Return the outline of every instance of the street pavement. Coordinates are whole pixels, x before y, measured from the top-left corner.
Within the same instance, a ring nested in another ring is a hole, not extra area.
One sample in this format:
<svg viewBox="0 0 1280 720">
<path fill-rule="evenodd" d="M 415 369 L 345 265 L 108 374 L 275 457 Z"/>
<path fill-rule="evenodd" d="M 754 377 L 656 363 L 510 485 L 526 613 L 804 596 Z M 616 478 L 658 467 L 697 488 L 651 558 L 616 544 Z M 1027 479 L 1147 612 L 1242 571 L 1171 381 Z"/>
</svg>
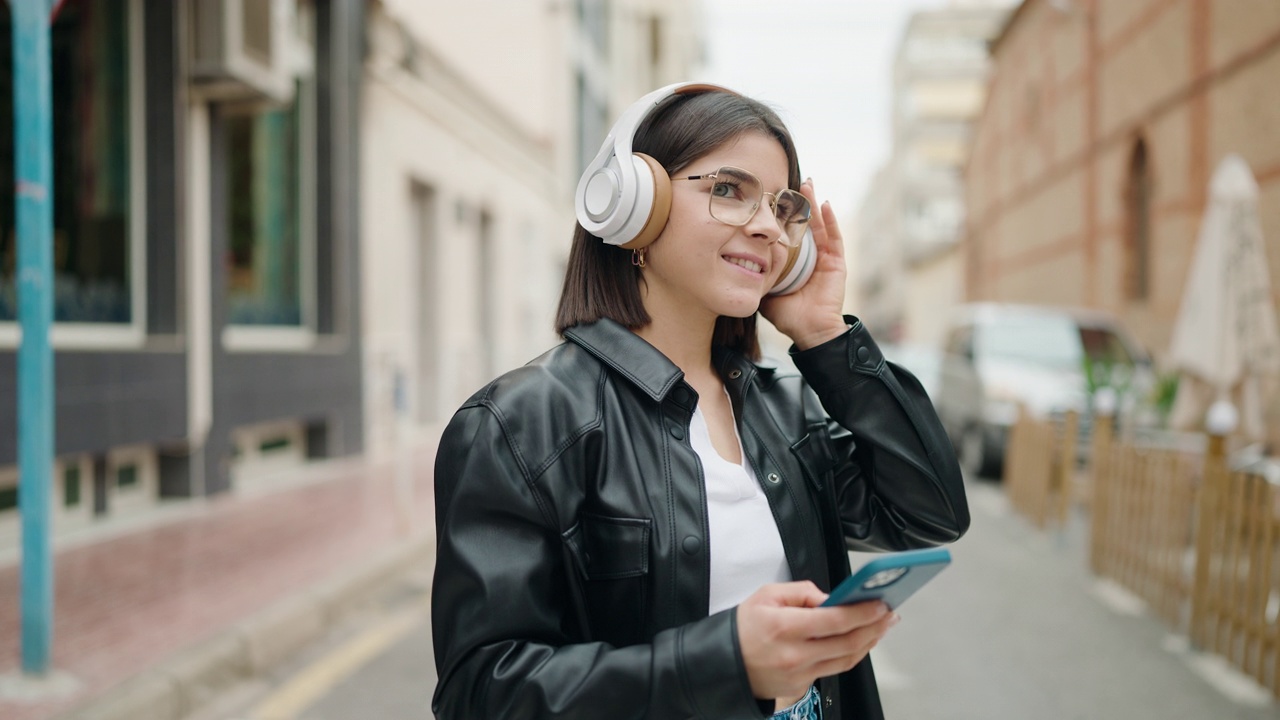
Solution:
<svg viewBox="0 0 1280 720">
<path fill-rule="evenodd" d="M 431 472 L 434 443 L 402 455 L 406 471 L 358 458 L 314 464 L 257 486 L 204 501 L 183 501 L 177 514 L 156 513 L 137 524 L 124 523 L 112 536 L 60 542 L 56 552 L 53 669 L 69 679 L 73 693 L 37 699 L 2 692 L 17 674 L 20 642 L 20 569 L 16 562 L 0 563 L 0 719 L 39 720 L 56 717 L 104 719 L 175 718 L 210 695 L 221 696 L 224 685 L 273 665 L 338 621 L 353 602 L 380 587 L 431 546 L 433 503 Z"/>
<path fill-rule="evenodd" d="M 1008 719 L 1245 720 L 1280 717 L 1265 691 L 1207 656 L 1185 650 L 1185 643 L 1129 594 L 1092 576 L 1087 569 L 1087 522 L 1079 514 L 1065 531 L 1039 531 L 1011 511 L 998 485 L 986 481 L 968 483 L 973 520 L 970 532 L 952 547 L 953 564 L 901 608 L 902 621 L 873 652 L 888 718 Z"/>
<path fill-rule="evenodd" d="M 1086 564 L 1086 524 L 1081 517 L 1063 531 L 1040 532 L 1011 512 L 997 483 L 982 481 L 969 483 L 974 526 L 952 549 L 954 564 L 900 608 L 903 620 L 872 654 L 889 719 L 1060 720 L 1258 720 L 1280 716 L 1266 691 L 1207 656 L 1192 652 L 1134 597 L 1089 575 Z M 427 718 L 434 680 L 427 601 L 431 563 L 423 561 L 389 589 L 369 611 L 234 699 L 212 707 L 188 720 L 246 720 L 254 718 L 324 720 Z"/>
</svg>

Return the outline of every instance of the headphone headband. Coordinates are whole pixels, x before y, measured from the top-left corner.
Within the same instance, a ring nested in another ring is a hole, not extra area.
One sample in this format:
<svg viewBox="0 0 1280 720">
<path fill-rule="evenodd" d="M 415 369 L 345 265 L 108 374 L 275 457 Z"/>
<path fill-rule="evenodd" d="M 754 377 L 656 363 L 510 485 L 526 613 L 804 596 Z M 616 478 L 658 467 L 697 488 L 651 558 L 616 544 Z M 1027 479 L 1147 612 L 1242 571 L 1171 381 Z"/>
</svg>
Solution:
<svg viewBox="0 0 1280 720">
<path fill-rule="evenodd" d="M 609 139 L 613 138 L 613 151 L 615 156 L 622 157 L 631 154 L 634 135 L 639 126 L 658 105 L 668 98 L 676 95 L 693 94 L 705 92 L 720 92 L 736 94 L 729 89 L 710 84 L 685 82 L 669 85 L 651 92 L 637 100 L 622 113 L 611 129 L 602 149 L 602 155 L 609 144 Z"/>
</svg>

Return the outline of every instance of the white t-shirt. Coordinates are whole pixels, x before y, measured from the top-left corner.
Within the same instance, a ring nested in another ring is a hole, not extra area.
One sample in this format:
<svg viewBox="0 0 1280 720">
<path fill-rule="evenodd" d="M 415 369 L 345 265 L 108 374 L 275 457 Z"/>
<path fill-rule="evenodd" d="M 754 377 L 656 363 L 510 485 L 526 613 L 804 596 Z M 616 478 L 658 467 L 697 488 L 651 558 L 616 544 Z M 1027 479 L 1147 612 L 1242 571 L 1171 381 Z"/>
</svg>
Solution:
<svg viewBox="0 0 1280 720">
<path fill-rule="evenodd" d="M 690 443 L 702 462 L 708 508 L 710 567 L 710 615 L 737 605 L 763 585 L 791 580 L 779 532 L 768 502 L 746 457 L 734 428 L 743 464 L 731 463 L 720 456 L 712 444 L 706 419 L 696 406 L 690 425 Z"/>
</svg>

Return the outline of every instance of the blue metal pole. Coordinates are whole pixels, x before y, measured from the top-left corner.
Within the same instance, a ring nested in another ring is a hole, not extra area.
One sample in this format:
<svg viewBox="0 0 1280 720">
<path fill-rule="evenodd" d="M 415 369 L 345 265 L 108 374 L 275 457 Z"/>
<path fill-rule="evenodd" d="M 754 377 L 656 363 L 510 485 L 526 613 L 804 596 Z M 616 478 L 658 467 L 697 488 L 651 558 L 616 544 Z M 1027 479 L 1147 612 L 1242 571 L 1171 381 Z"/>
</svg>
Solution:
<svg viewBox="0 0 1280 720">
<path fill-rule="evenodd" d="M 12 17 L 16 192 L 16 231 L 18 246 L 18 306 L 22 335 L 18 356 L 18 454 L 20 478 L 19 506 L 22 528 L 21 603 L 22 638 L 22 665 L 24 673 L 43 675 L 49 670 L 53 620 L 53 581 L 50 536 L 51 513 L 50 498 L 53 446 L 53 356 L 49 337 L 53 314 L 52 291 L 52 196 L 50 0 L 10 0 Z"/>
</svg>

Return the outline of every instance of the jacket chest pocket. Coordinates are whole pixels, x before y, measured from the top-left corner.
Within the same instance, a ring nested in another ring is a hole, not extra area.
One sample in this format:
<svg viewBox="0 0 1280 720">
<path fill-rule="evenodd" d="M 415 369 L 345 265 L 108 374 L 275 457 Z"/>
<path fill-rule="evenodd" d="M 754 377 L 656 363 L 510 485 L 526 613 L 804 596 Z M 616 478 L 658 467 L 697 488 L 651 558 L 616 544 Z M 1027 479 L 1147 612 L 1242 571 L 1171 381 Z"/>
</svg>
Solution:
<svg viewBox="0 0 1280 720">
<path fill-rule="evenodd" d="M 582 513 L 578 523 L 564 534 L 564 539 L 576 566 L 575 570 L 584 581 L 583 590 L 588 622 L 593 639 L 619 646 L 635 644 L 646 640 L 645 629 L 648 623 L 651 519 L 611 517 Z"/>
<path fill-rule="evenodd" d="M 821 494 L 824 489 L 828 474 L 835 468 L 836 460 L 830 449 L 830 437 L 825 426 L 812 426 L 807 434 L 791 446 L 792 455 L 798 460 L 813 488 Z"/>
</svg>

